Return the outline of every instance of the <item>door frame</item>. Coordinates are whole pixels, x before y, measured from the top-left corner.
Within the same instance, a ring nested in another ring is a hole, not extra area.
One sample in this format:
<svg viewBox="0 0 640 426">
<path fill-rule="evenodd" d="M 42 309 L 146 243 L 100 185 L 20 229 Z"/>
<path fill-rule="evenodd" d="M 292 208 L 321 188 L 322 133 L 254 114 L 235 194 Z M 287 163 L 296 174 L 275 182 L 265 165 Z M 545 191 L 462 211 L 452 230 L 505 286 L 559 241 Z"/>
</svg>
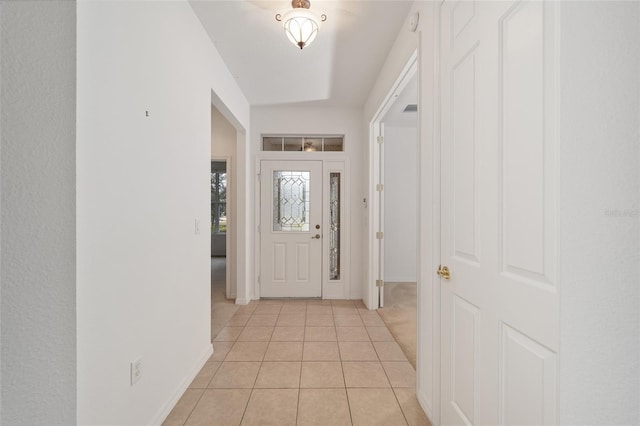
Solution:
<svg viewBox="0 0 640 426">
<path fill-rule="evenodd" d="M 368 224 L 368 268 L 363 300 L 368 309 L 376 309 L 384 306 L 384 296 L 383 287 L 377 287 L 376 280 L 384 280 L 384 238 L 378 239 L 376 235 L 379 232 L 384 233 L 384 191 L 378 191 L 377 184 L 384 185 L 384 141 L 384 129 L 383 118 L 394 104 L 395 100 L 414 76 L 420 77 L 418 71 L 418 50 L 415 50 L 400 73 L 375 114 L 369 125 L 369 135 L 370 133 L 368 166 L 369 172 L 369 185 L 368 192 L 369 206 L 368 213 L 369 217 Z M 420 136 L 420 114 L 418 120 L 418 133 Z M 420 193 L 420 181 L 418 181 L 417 193 Z M 421 103 L 420 96 L 417 103 Z"/>
<path fill-rule="evenodd" d="M 312 153 L 302 152 L 277 152 L 261 151 L 255 158 L 255 188 L 261 188 L 260 174 L 262 161 L 322 161 L 323 194 L 322 223 L 323 230 L 328 228 L 328 207 L 325 202 L 326 183 L 330 172 L 339 172 L 343 174 L 341 193 L 341 223 L 342 227 L 341 240 L 341 279 L 329 281 L 327 271 L 328 263 L 324 262 L 327 251 L 327 241 L 322 241 L 322 299 L 351 299 L 350 258 L 351 236 L 350 228 L 351 194 L 351 186 L 348 157 L 345 152 L 316 152 Z M 261 191 L 257 190 L 254 195 L 255 207 L 254 216 L 256 243 L 254 248 L 255 264 L 254 296 L 257 301 L 261 298 L 260 267 L 262 258 L 261 253 L 261 212 L 262 206 Z"/>
</svg>

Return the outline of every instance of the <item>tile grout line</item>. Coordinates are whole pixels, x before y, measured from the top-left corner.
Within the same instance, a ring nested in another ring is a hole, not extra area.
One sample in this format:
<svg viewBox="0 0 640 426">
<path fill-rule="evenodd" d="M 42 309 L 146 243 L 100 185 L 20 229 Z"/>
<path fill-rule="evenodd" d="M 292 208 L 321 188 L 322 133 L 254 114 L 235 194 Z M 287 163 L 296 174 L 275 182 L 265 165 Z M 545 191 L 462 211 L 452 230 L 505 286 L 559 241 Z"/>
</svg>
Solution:
<svg viewBox="0 0 640 426">
<path fill-rule="evenodd" d="M 338 352 L 343 378 L 345 396 L 346 396 L 348 411 L 349 409 L 349 417 L 351 425 L 353 425 L 353 416 L 351 408 L 351 404 L 348 392 L 348 390 L 346 382 L 346 376 L 344 370 L 344 363 L 343 361 L 339 342 L 336 343 L 336 344 L 338 348 Z M 335 323 L 335 316 L 334 318 L 334 325 Z M 336 335 L 337 337 L 337 333 L 336 331 Z"/>
<path fill-rule="evenodd" d="M 186 425 L 186 424 L 193 413 L 195 409 L 203 397 L 206 390 L 205 388 L 200 396 L 197 401 L 196 404 L 195 403 L 193 407 L 189 412 L 189 413 L 182 424 L 184 425 L 182 426 Z"/>
<path fill-rule="evenodd" d="M 341 342 L 338 336 L 336 321 L 336 315 L 351 315 L 347 312 L 341 312 L 340 309 L 344 306 L 352 306 L 349 304 L 344 304 L 335 305 L 331 304 L 331 328 L 334 332 L 336 339 L 336 343 L 341 370 L 343 375 L 342 379 L 351 424 L 353 424 L 353 414 L 349 397 L 344 367 L 345 360 L 343 359 L 340 344 Z M 393 387 L 387 371 L 384 367 L 379 351 L 371 337 L 371 333 L 364 319 L 369 311 L 364 311 L 354 304 L 356 308 L 356 314 L 350 314 L 358 316 L 368 337 L 368 341 L 373 348 L 376 355 L 377 361 L 381 366 L 389 384 L 389 388 L 393 392 L 395 400 L 402 414 L 406 424 L 410 424 L 401 405 L 396 392 L 396 388 Z M 305 362 L 304 357 L 304 353 L 307 343 L 307 327 L 309 327 L 307 320 L 309 313 L 309 304 L 305 304 L 304 312 L 300 312 L 303 316 L 302 329 L 303 327 L 302 340 L 302 351 L 299 362 L 300 368 L 296 406 L 295 423 L 299 422 L 302 386 L 302 369 Z M 271 344 L 275 331 L 282 316 L 286 314 L 282 312 L 285 306 L 284 302 L 279 308 L 275 317 L 275 322 L 268 337 L 267 346 L 259 361 L 260 364 L 258 370 L 240 421 L 243 421 L 248 410 L 251 399 L 256 388 L 257 380 L 266 361 L 266 355 Z M 221 361 L 219 366 L 186 418 L 185 425 L 191 417 L 195 409 L 200 402 L 222 366 L 226 362 L 229 355 L 233 349 L 238 344 L 240 335 L 245 331 L 246 327 L 250 327 L 249 323 L 255 315 L 261 315 L 256 313 L 259 307 L 258 305 L 248 316 L 249 317 L 243 326 L 239 326 L 241 329 L 237 336 Z M 371 325 L 371 327 L 380 327 L 385 329 L 389 332 L 387 324 L 382 319 L 382 325 Z M 282 324 L 281 327 L 287 326 L 292 327 L 298 326 L 298 324 Z M 267 389 L 290 389 L 292 388 L 280 387 L 278 388 L 264 388 Z M 286 343 L 296 342 L 288 339 L 282 342 Z M 393 335 L 391 335 L 394 343 L 398 344 Z M 377 311 L 373 311 L 378 315 L 374 315 L 381 319 Z M 224 327 L 230 326 L 227 324 L 232 320 L 228 320 Z M 325 306 L 328 304 L 317 304 L 317 306 Z M 288 314 L 298 314 L 295 311 Z M 350 325 L 343 325 L 343 327 L 350 327 Z M 323 342 L 323 340 L 318 340 L 318 342 Z M 338 307 L 338 313 L 335 312 Z M 359 340 L 352 340 L 355 342 Z"/>
</svg>

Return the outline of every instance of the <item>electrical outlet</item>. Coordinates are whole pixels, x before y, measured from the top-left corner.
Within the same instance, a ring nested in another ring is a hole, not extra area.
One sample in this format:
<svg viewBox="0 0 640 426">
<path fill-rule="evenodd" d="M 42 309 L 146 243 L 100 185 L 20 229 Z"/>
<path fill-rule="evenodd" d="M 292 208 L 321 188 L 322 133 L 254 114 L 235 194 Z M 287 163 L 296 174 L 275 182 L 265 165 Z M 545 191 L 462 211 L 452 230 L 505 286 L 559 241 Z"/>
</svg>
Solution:
<svg viewBox="0 0 640 426">
<path fill-rule="evenodd" d="M 132 386 L 139 381 L 142 375 L 142 358 L 140 357 L 130 363 L 130 374 L 131 384 Z"/>
</svg>

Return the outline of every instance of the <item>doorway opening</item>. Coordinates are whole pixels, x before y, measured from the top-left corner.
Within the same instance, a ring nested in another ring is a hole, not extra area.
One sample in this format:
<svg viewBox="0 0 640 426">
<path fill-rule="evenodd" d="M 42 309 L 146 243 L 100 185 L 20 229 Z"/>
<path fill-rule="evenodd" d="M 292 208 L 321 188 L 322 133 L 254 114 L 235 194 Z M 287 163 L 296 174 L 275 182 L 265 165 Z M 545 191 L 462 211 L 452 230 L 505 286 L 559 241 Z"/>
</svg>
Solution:
<svg viewBox="0 0 640 426">
<path fill-rule="evenodd" d="M 385 306 L 385 295 L 406 296 L 406 289 L 415 296 L 409 299 L 414 307 L 417 299 L 417 280 L 418 224 L 419 179 L 418 166 L 419 152 L 418 89 L 417 54 L 414 52 L 395 84 L 385 99 L 371 123 L 370 174 L 371 183 L 369 197 L 371 201 L 370 218 L 370 234 L 375 238 L 370 240 L 369 255 L 368 287 L 366 304 L 370 308 L 380 308 Z"/>
<path fill-rule="evenodd" d="M 236 253 L 238 244 L 236 228 L 237 219 L 236 170 L 235 164 L 238 141 L 240 137 L 238 130 L 222 113 L 216 106 L 212 105 L 211 110 L 211 180 L 210 184 L 211 222 L 211 305 L 212 315 L 211 330 L 212 338 L 216 336 L 236 310 L 235 299 L 237 295 L 237 286 L 236 282 L 237 270 Z"/>
<path fill-rule="evenodd" d="M 385 321 L 412 365 L 417 368 L 418 336 L 417 330 L 418 286 L 418 251 L 420 230 L 419 211 L 420 189 L 419 109 L 418 70 L 417 52 L 413 53 L 371 122 L 369 167 L 370 185 L 369 198 L 370 202 L 369 219 L 370 230 L 368 280 L 366 288 L 365 302 L 370 309 L 378 309 L 378 313 Z"/>
</svg>

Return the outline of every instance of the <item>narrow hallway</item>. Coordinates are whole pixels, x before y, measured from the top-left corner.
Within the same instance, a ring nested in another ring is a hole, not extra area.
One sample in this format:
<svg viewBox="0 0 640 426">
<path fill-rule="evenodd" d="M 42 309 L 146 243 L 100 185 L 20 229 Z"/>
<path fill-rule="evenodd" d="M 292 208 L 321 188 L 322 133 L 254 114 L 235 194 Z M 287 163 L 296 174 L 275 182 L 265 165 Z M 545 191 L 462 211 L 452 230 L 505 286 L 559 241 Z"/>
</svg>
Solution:
<svg viewBox="0 0 640 426">
<path fill-rule="evenodd" d="M 415 397 L 415 371 L 376 311 L 368 311 L 361 301 L 341 300 L 263 300 L 240 306 L 216 300 L 212 307 L 212 325 L 225 315 L 215 313 L 215 307 L 221 305 L 227 316 L 234 306 L 235 311 L 213 340 L 214 353 L 191 384 L 163 425 L 386 425 L 429 425 Z"/>
</svg>

